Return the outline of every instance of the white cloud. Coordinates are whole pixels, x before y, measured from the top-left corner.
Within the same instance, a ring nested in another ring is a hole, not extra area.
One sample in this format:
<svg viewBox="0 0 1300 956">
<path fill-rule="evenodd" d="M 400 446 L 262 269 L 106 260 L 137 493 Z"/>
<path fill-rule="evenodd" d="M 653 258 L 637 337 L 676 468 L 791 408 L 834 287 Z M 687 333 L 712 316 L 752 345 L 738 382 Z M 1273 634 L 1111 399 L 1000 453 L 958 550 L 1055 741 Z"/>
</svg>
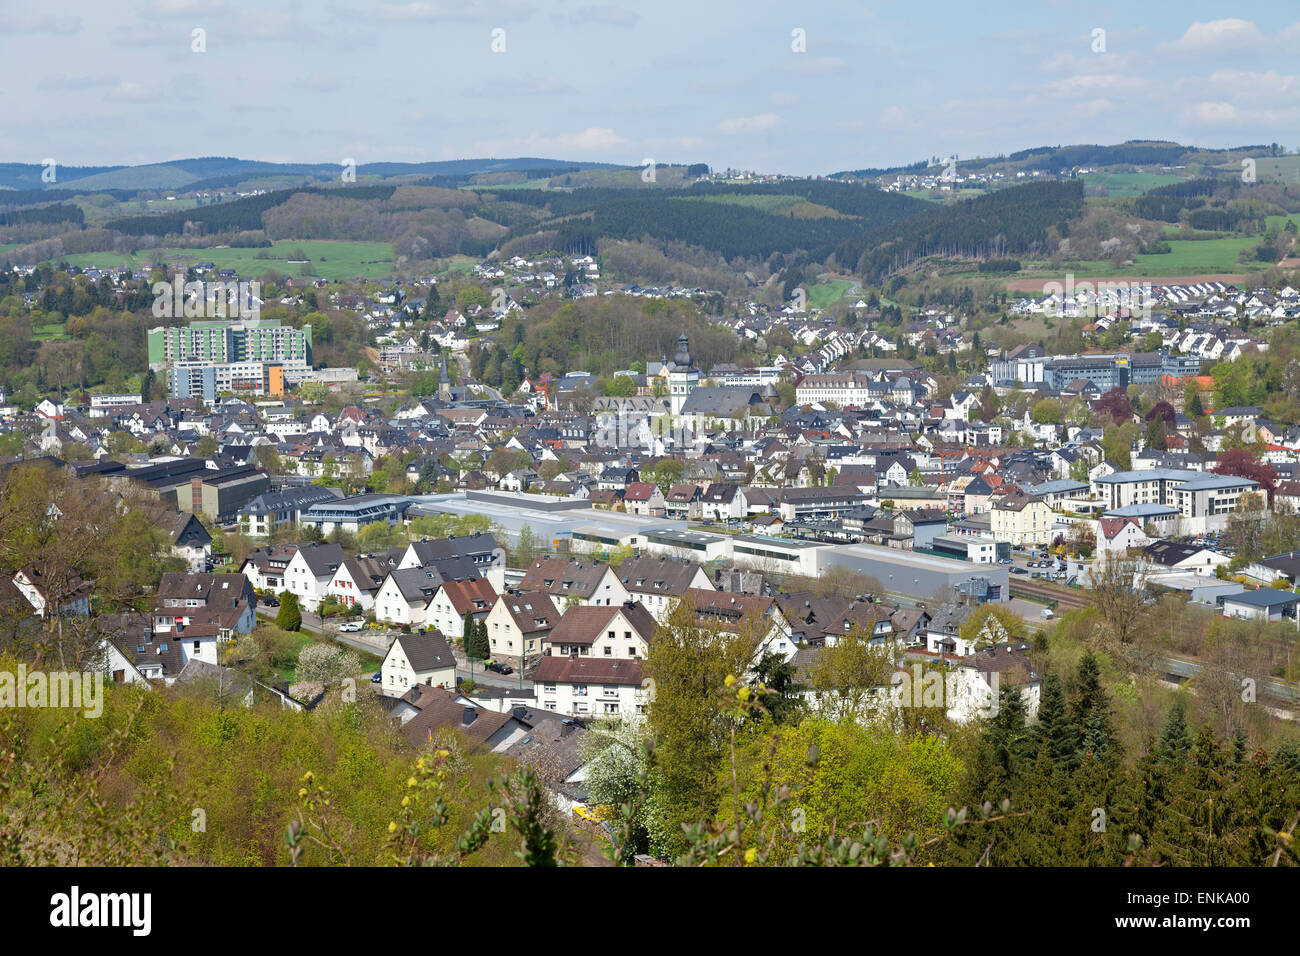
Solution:
<svg viewBox="0 0 1300 956">
<path fill-rule="evenodd" d="M 552 136 L 545 136 L 536 131 L 524 138 L 489 140 L 480 140 L 475 145 L 481 152 L 490 155 L 517 155 L 571 152 L 590 152 L 623 147 L 629 142 L 611 129 L 600 127 L 590 127 L 580 131 Z"/>
<path fill-rule="evenodd" d="M 435 3 L 428 0 L 410 0 L 404 3 L 381 3 L 378 8 L 378 14 L 383 19 L 401 21 L 437 21 L 441 23 L 450 22 L 483 21 L 491 19 L 498 24 L 530 18 L 534 11 L 531 6 L 521 3 L 488 3 L 481 0 L 464 0 L 458 3 Z"/>
<path fill-rule="evenodd" d="M 846 69 L 848 65 L 847 61 L 841 58 L 829 56 L 809 57 L 805 54 L 794 54 L 791 60 L 792 65 L 791 72 L 804 75 L 815 76 L 829 76 L 840 72 Z"/>
<path fill-rule="evenodd" d="M 892 105 L 883 109 L 880 119 L 881 126 L 892 127 L 902 126 L 905 121 L 905 111 L 903 107 L 898 105 Z"/>
<path fill-rule="evenodd" d="M 1215 71 L 1209 78 L 1209 84 L 1220 92 L 1241 97 L 1295 96 L 1300 90 L 1300 77 L 1270 71 L 1263 73 L 1226 68 Z"/>
<path fill-rule="evenodd" d="M 113 75 L 105 74 L 101 75 L 74 75 L 45 77 L 36 82 L 36 89 L 60 92 L 78 92 L 103 87 L 113 86 L 119 83 L 120 77 Z"/>
<path fill-rule="evenodd" d="M 1052 82 L 1049 87 L 1059 94 L 1065 96 L 1093 96 L 1103 93 L 1135 90 L 1146 86 L 1145 81 L 1140 78 L 1121 74 L 1087 74 L 1070 77 Z"/>
<path fill-rule="evenodd" d="M 39 34 L 70 35 L 81 33 L 83 25 L 79 16 L 57 16 L 53 14 L 26 12 L 17 14 L 0 14 L 0 34 L 13 35 L 35 35 Z"/>
<path fill-rule="evenodd" d="M 1173 44 L 1174 48 L 1185 51 L 1217 51 L 1236 50 L 1261 45 L 1263 38 L 1255 24 L 1250 21 L 1232 18 L 1204 22 L 1194 22 L 1180 39 Z"/>
<path fill-rule="evenodd" d="M 611 4 L 599 4 L 584 6 L 563 14 L 554 14 L 551 20 L 557 24 L 578 27 L 597 25 L 610 27 L 631 28 L 636 26 L 641 16 L 635 11 Z"/>
<path fill-rule="evenodd" d="M 769 113 L 746 117 L 738 117 L 726 119 L 720 122 L 718 127 L 721 132 L 728 133 L 735 133 L 759 131 L 771 129 L 779 125 L 781 121 L 780 116 Z"/>
<path fill-rule="evenodd" d="M 1220 102 L 1203 101 L 1190 106 L 1187 111 L 1187 119 L 1205 124 L 1216 125 L 1234 124 L 1240 119 L 1237 107 L 1230 103 Z"/>
</svg>

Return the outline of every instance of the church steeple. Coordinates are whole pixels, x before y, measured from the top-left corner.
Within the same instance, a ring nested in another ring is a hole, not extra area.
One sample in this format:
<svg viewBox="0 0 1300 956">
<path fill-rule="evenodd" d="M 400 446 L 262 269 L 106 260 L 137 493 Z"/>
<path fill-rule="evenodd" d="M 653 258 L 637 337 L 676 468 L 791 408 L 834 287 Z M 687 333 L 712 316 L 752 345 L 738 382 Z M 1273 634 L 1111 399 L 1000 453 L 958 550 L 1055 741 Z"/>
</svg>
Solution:
<svg viewBox="0 0 1300 956">
<path fill-rule="evenodd" d="M 691 368 L 693 363 L 692 357 L 689 350 L 689 344 L 687 336 L 684 330 L 683 330 L 677 341 L 677 349 L 674 359 L 674 364 L 682 368 Z"/>
<path fill-rule="evenodd" d="M 450 382 L 445 351 L 442 351 L 440 359 L 440 373 L 438 393 L 440 399 L 444 401 L 450 401 L 451 396 L 450 389 Z"/>
<path fill-rule="evenodd" d="M 673 415 L 681 414 L 687 399 L 699 383 L 700 373 L 694 366 L 686 334 L 683 330 L 677 342 L 677 348 L 672 365 L 668 368 L 670 408 Z"/>
</svg>

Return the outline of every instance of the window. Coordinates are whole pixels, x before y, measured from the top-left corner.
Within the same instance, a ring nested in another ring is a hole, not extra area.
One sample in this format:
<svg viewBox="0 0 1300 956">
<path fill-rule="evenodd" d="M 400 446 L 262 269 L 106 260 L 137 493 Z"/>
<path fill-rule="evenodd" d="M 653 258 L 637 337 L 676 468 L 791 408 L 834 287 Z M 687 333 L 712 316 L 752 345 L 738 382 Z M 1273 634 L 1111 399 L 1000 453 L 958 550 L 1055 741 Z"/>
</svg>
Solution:
<svg viewBox="0 0 1300 956">
<path fill-rule="evenodd" d="M 612 646 L 606 645 L 604 649 L 605 656 L 612 656 Z"/>
</svg>

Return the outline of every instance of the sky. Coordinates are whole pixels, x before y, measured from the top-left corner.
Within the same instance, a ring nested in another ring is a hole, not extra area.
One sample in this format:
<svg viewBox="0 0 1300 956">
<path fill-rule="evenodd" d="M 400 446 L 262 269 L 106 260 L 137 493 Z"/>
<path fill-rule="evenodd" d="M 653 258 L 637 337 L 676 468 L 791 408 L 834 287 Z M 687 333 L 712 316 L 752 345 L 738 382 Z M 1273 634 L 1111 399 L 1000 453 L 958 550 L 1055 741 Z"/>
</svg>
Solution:
<svg viewBox="0 0 1300 956">
<path fill-rule="evenodd" d="M 48 10 L 27 0 L 0 0 L 0 92 L 6 105 L 0 161 L 116 166 L 212 155 L 292 162 L 405 161 L 527 156 L 627 164 L 687 162 L 801 175 L 901 164 L 942 156 L 993 156 L 1035 146 L 1159 139 L 1209 147 L 1271 143 L 1300 147 L 1300 4 L 1172 2 L 860 2 L 729 0 L 632 2 L 271 0 L 143 0 L 139 3 L 65 0 Z"/>
</svg>

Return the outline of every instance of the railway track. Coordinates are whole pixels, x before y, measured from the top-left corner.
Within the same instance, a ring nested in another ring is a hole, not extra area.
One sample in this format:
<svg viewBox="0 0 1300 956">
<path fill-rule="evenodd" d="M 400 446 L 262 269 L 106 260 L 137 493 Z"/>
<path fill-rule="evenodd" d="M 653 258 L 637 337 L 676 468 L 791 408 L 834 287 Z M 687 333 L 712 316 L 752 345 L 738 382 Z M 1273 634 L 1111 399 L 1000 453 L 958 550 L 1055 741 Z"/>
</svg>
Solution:
<svg viewBox="0 0 1300 956">
<path fill-rule="evenodd" d="M 1012 597 L 1020 596 L 1041 601 L 1053 602 L 1059 607 L 1070 609 L 1086 607 L 1088 603 L 1084 595 L 1070 588 L 1047 584 L 1037 581 L 1020 581 L 1014 580 L 1010 582 L 1009 592 Z"/>
</svg>

